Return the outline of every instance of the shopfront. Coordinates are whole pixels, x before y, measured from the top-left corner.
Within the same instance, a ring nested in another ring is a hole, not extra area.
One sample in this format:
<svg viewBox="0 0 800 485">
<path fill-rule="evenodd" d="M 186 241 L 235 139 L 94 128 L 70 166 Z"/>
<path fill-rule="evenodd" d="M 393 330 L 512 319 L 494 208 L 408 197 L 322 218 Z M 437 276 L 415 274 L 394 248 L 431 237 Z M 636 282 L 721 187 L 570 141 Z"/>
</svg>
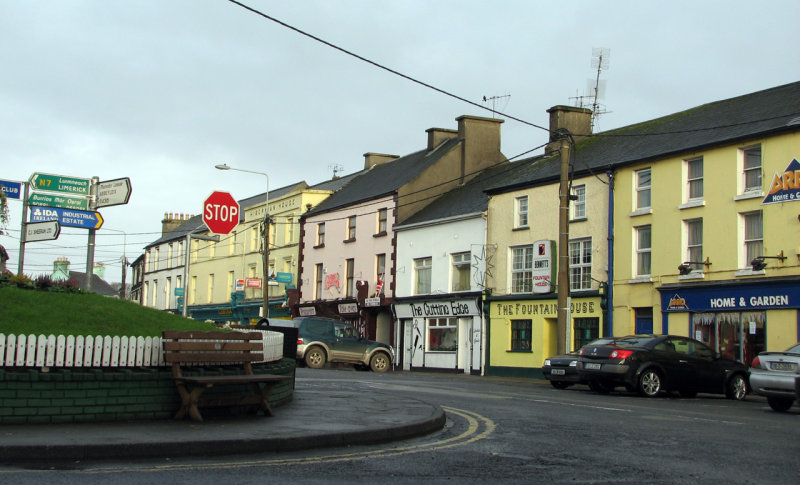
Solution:
<svg viewBox="0 0 800 485">
<path fill-rule="evenodd" d="M 783 350 L 800 340 L 800 278 L 791 277 L 737 282 L 726 281 L 702 284 L 665 285 L 659 288 L 662 308 L 662 325 L 665 333 L 690 336 L 707 344 L 725 357 L 741 361 L 748 365 L 759 352 Z"/>
<path fill-rule="evenodd" d="M 541 367 L 545 359 L 557 354 L 558 301 L 551 295 L 542 298 L 516 299 L 512 297 L 498 297 L 487 302 L 489 306 L 489 320 L 487 324 L 487 350 L 485 374 L 498 376 L 542 378 Z M 570 350 L 577 349 L 602 335 L 602 319 L 604 311 L 601 306 L 601 295 L 570 298 L 567 334 Z"/>
<path fill-rule="evenodd" d="M 424 369 L 447 370 L 479 375 L 481 371 L 482 337 L 482 319 L 479 295 L 473 295 L 468 297 L 452 295 L 448 298 L 424 299 L 398 299 L 394 304 L 394 312 L 399 322 L 397 340 L 398 364 L 405 370 L 420 370 Z"/>
</svg>

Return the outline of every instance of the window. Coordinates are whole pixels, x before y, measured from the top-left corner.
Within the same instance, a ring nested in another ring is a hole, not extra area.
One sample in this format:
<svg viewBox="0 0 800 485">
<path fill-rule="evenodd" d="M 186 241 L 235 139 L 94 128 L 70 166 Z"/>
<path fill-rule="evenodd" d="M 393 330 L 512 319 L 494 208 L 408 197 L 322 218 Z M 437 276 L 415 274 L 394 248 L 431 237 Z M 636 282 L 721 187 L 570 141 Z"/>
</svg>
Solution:
<svg viewBox="0 0 800 485">
<path fill-rule="evenodd" d="M 159 267 L 160 249 L 161 248 L 157 247 L 155 249 L 154 261 L 154 265 L 153 269 L 158 271 Z"/>
<path fill-rule="evenodd" d="M 528 196 L 522 196 L 515 199 L 515 228 L 528 228 Z"/>
<path fill-rule="evenodd" d="M 317 300 L 322 298 L 322 292 L 323 270 L 323 265 L 320 263 L 315 265 L 315 275 L 314 296 Z"/>
<path fill-rule="evenodd" d="M 278 241 L 277 240 L 277 225 L 273 223 L 274 224 L 269 224 L 269 238 L 270 244 L 271 246 L 276 245 L 277 245 Z"/>
<path fill-rule="evenodd" d="M 350 216 L 347 221 L 348 225 L 347 230 L 347 241 L 354 241 L 356 238 L 356 216 Z"/>
<path fill-rule="evenodd" d="M 152 302 L 151 306 L 154 308 L 157 308 L 157 303 L 158 285 L 158 281 L 154 279 L 153 283 L 152 294 Z"/>
<path fill-rule="evenodd" d="M 462 253 L 456 253 L 451 255 L 452 262 L 451 291 L 466 291 L 470 290 L 470 284 L 471 252 L 464 252 Z"/>
<path fill-rule="evenodd" d="M 208 243 L 209 253 L 209 259 L 213 259 L 215 255 L 216 243 L 216 241 L 211 241 Z"/>
<path fill-rule="evenodd" d="M 574 349 L 579 349 L 590 342 L 598 338 L 599 338 L 599 318 L 574 318 Z"/>
<path fill-rule="evenodd" d="M 511 248 L 511 293 L 527 293 L 532 292 L 533 245 Z"/>
<path fill-rule="evenodd" d="M 686 261 L 697 263 L 703 262 L 703 219 L 687 220 L 685 224 L 687 240 Z M 692 264 L 692 269 L 702 269 L 702 264 Z"/>
<path fill-rule="evenodd" d="M 184 241 L 181 241 L 178 246 L 178 264 L 176 265 L 183 265 L 185 260 L 185 255 L 184 251 L 185 249 L 184 245 Z"/>
<path fill-rule="evenodd" d="M 234 273 L 234 271 L 229 271 L 227 277 L 227 285 L 229 294 L 235 292 L 236 288 L 236 281 Z"/>
<path fill-rule="evenodd" d="M 650 224 L 645 226 L 640 226 L 635 228 L 636 238 L 636 253 L 637 257 L 636 272 L 636 276 L 649 276 L 651 273 L 651 228 Z"/>
<path fill-rule="evenodd" d="M 191 281 L 190 296 L 190 301 L 186 304 L 193 304 L 196 302 L 197 278 L 196 276 L 191 276 L 190 283 Z"/>
<path fill-rule="evenodd" d="M 432 258 L 430 257 L 414 259 L 415 285 L 415 294 L 428 294 L 431 290 L 431 272 Z"/>
<path fill-rule="evenodd" d="M 290 218 L 287 219 L 287 237 L 285 243 L 286 244 L 290 244 L 293 242 L 294 238 L 294 219 L 290 217 Z"/>
<path fill-rule="evenodd" d="M 236 231 L 232 232 L 233 237 L 229 240 L 228 245 L 228 250 L 229 248 L 228 254 L 230 255 L 234 254 L 235 250 L 236 240 Z"/>
<path fill-rule="evenodd" d="M 182 276 L 178 275 L 177 277 L 176 275 L 176 288 L 179 288 L 183 289 L 182 282 Z"/>
<path fill-rule="evenodd" d="M 168 246 L 167 267 L 168 268 L 173 266 L 174 265 L 173 258 L 173 245 L 171 242 Z"/>
<path fill-rule="evenodd" d="M 745 266 L 749 264 L 755 258 L 763 255 L 763 220 L 762 211 L 757 211 L 748 213 L 742 215 L 744 226 L 744 242 Z"/>
<path fill-rule="evenodd" d="M 643 209 L 650 208 L 651 204 L 651 168 L 635 171 L 636 195 L 636 209 Z"/>
<path fill-rule="evenodd" d="M 317 226 L 317 242 L 316 246 L 319 247 L 324 247 L 325 241 L 325 223 L 323 222 L 324 223 L 319 223 Z"/>
<path fill-rule="evenodd" d="M 573 187 L 572 194 L 574 198 L 572 201 L 572 219 L 581 219 L 586 218 L 586 189 L 585 185 L 580 185 Z"/>
<path fill-rule="evenodd" d="M 207 293 L 207 303 L 211 303 L 213 298 L 214 288 L 214 283 L 215 275 L 213 274 L 209 274 L 208 280 Z"/>
<path fill-rule="evenodd" d="M 762 189 L 762 174 L 761 167 L 762 163 L 761 156 L 761 145 L 754 146 L 742 149 L 743 161 L 744 192 L 760 192 Z"/>
<path fill-rule="evenodd" d="M 190 243 L 191 258 L 191 262 L 196 262 L 197 260 L 199 248 L 199 240 L 193 239 L 192 239 Z"/>
<path fill-rule="evenodd" d="M 354 259 L 347 259 L 345 262 L 346 286 L 345 291 L 345 296 L 350 297 L 355 296 L 354 267 Z"/>
<path fill-rule="evenodd" d="M 387 231 L 387 208 L 382 208 L 384 209 L 379 209 L 377 215 L 378 219 L 377 224 L 377 234 L 385 234 Z"/>
<path fill-rule="evenodd" d="M 692 159 L 686 161 L 687 171 L 688 195 L 688 199 L 691 201 L 703 199 L 703 157 L 700 157 Z"/>
<path fill-rule="evenodd" d="M 592 250 L 591 238 L 587 238 L 570 241 L 569 245 L 570 271 L 570 290 L 590 290 L 592 286 L 591 274 Z"/>
<path fill-rule="evenodd" d="M 383 289 L 382 285 L 385 281 L 385 276 L 386 254 L 378 254 L 375 261 L 376 281 L 376 294 L 381 293 Z M 377 285 L 379 284 L 381 285 L 380 289 Z"/>
<path fill-rule="evenodd" d="M 531 351 L 532 335 L 532 320 L 511 320 L 511 351 Z"/>
<path fill-rule="evenodd" d="M 428 342 L 427 351 L 437 352 L 453 352 L 457 350 L 457 319 L 453 318 L 442 318 L 438 319 L 427 319 Z"/>
<path fill-rule="evenodd" d="M 258 246 L 258 231 L 255 227 L 251 229 L 250 234 L 250 251 L 255 251 Z"/>
<path fill-rule="evenodd" d="M 145 306 L 147 306 L 148 302 L 149 290 L 149 282 L 144 282 L 142 296 L 142 302 L 143 300 Z"/>
</svg>

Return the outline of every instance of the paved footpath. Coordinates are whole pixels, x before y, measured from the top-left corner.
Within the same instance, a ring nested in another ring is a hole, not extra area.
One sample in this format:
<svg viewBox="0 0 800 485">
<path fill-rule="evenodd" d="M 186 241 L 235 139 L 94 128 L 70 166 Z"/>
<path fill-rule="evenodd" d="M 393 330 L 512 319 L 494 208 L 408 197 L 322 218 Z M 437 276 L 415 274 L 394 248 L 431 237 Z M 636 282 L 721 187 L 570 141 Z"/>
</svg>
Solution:
<svg viewBox="0 0 800 485">
<path fill-rule="evenodd" d="M 227 454 L 285 451 L 331 446 L 361 445 L 399 440 L 426 434 L 442 428 L 446 419 L 443 410 L 437 405 L 418 400 L 373 392 L 368 394 L 339 391 L 295 390 L 294 401 L 274 409 L 275 417 L 265 417 L 261 415 L 213 416 L 201 422 L 165 420 L 97 423 L 27 425 L 0 425 L 0 464 L 38 463 L 43 464 L 65 461 L 129 458 L 159 458 L 189 456 L 217 456 Z"/>
</svg>

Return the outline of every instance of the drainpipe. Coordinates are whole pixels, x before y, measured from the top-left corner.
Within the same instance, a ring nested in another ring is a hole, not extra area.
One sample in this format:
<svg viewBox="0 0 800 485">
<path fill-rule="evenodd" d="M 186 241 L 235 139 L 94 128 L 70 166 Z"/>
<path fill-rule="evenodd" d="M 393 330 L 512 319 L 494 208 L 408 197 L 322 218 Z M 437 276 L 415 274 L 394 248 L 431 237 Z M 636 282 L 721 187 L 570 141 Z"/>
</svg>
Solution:
<svg viewBox="0 0 800 485">
<path fill-rule="evenodd" d="M 609 181 L 608 188 L 608 219 L 607 236 L 607 257 L 608 261 L 606 299 L 605 322 L 603 336 L 608 337 L 613 336 L 613 292 L 614 270 L 614 234 L 613 230 L 614 226 L 614 174 L 611 169 L 606 172 Z"/>
</svg>

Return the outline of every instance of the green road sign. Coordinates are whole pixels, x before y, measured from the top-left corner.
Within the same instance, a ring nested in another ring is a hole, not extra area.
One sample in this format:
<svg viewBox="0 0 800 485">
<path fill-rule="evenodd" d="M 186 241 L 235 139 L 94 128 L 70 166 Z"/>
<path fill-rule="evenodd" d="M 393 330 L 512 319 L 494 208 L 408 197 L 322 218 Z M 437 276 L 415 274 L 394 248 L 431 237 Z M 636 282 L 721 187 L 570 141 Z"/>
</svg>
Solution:
<svg viewBox="0 0 800 485">
<path fill-rule="evenodd" d="M 69 193 L 75 195 L 89 195 L 90 191 L 91 180 L 86 178 L 82 178 L 40 173 L 34 173 L 29 180 L 32 189 L 36 190 L 54 192 Z"/>
<path fill-rule="evenodd" d="M 38 193 L 34 192 L 29 197 L 28 201 L 29 205 L 62 208 L 89 211 L 89 199 L 85 197 L 70 197 L 44 193 Z"/>
</svg>

